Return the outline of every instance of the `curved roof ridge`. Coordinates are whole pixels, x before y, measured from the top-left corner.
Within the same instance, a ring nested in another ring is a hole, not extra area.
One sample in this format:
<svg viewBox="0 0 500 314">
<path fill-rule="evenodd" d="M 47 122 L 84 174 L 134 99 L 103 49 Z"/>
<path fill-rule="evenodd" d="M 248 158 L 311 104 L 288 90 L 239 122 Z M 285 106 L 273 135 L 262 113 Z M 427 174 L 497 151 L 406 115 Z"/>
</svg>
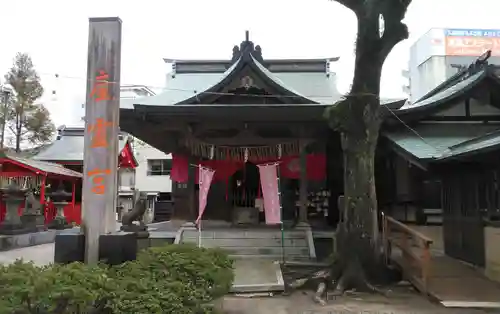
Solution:
<svg viewBox="0 0 500 314">
<path fill-rule="evenodd" d="M 302 98 L 307 102 L 312 103 L 317 103 L 317 102 L 301 94 L 293 89 L 289 87 L 282 81 L 277 77 L 263 65 L 251 54 L 250 55 L 250 56 L 253 62 L 257 68 L 271 80 L 282 88 L 287 90 L 292 93 Z"/>
</svg>

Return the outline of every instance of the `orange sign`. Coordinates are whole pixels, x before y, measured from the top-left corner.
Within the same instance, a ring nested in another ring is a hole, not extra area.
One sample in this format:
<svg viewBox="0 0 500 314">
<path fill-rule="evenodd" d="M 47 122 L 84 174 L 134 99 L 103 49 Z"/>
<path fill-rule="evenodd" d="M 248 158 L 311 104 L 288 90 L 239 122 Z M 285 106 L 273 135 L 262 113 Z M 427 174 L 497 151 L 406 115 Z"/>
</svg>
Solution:
<svg viewBox="0 0 500 314">
<path fill-rule="evenodd" d="M 93 135 L 91 139 L 91 148 L 103 147 L 107 147 L 108 145 L 106 139 L 106 133 L 107 127 L 113 126 L 111 122 L 107 122 L 102 118 L 97 118 L 95 124 L 93 124 L 89 125 L 89 132 Z"/>
<path fill-rule="evenodd" d="M 91 97 L 95 97 L 96 101 L 100 101 L 111 100 L 110 96 L 109 95 L 109 76 L 104 70 L 100 70 L 102 71 L 99 71 L 99 75 L 96 76 L 96 82 L 94 85 L 90 95 Z"/>
<path fill-rule="evenodd" d="M 488 50 L 492 50 L 492 56 L 500 56 L 500 38 L 490 37 L 471 37 L 451 36 L 446 37 L 445 48 L 446 55 L 451 56 L 479 56 Z"/>
<path fill-rule="evenodd" d="M 99 169 L 95 169 L 87 172 L 88 176 L 92 179 L 92 183 L 95 185 L 92 188 L 92 192 L 96 194 L 100 194 L 101 195 L 105 193 L 105 189 L 106 189 L 104 182 L 105 176 L 110 174 L 111 173 L 110 169 L 101 170 Z"/>
</svg>

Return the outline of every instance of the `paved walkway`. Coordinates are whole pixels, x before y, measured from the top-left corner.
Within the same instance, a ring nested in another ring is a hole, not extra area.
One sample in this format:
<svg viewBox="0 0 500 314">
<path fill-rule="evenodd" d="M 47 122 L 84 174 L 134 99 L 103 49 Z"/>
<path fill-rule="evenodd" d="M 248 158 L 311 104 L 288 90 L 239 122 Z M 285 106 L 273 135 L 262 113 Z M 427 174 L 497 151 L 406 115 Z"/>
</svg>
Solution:
<svg viewBox="0 0 500 314">
<path fill-rule="evenodd" d="M 297 292 L 291 296 L 285 297 L 280 296 L 263 298 L 250 298 L 228 297 L 224 300 L 223 311 L 227 314 L 252 314 L 256 313 L 263 314 L 342 314 L 440 314 L 478 314 L 493 313 L 498 314 L 500 311 L 494 310 L 460 309 L 455 309 L 445 308 L 435 304 L 431 303 L 414 292 L 408 291 L 401 292 L 395 292 L 386 297 L 378 295 L 356 294 L 329 300 L 329 304 L 325 306 L 321 306 L 312 302 L 310 295 L 306 295 L 301 292 Z"/>
<path fill-rule="evenodd" d="M 54 258 L 54 243 L 49 243 L 36 246 L 22 248 L 1 252 L 0 253 L 0 263 L 5 264 L 11 263 L 18 259 L 22 259 L 26 261 L 32 261 L 38 265 L 46 265 L 53 262 Z"/>
</svg>

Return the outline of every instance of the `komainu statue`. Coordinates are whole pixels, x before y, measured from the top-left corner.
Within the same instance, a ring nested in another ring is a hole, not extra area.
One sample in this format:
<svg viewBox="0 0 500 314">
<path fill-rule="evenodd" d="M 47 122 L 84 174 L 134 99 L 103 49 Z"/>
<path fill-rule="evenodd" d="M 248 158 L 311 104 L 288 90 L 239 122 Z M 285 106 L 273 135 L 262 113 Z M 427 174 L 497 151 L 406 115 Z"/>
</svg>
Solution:
<svg viewBox="0 0 500 314">
<path fill-rule="evenodd" d="M 25 206 L 24 213 L 27 214 L 38 215 L 42 214 L 41 209 L 42 211 L 42 206 L 39 199 L 36 198 L 33 190 L 31 189 L 26 192 L 25 197 Z"/>
<path fill-rule="evenodd" d="M 133 232 L 146 231 L 147 227 L 144 223 L 143 218 L 145 213 L 147 209 L 147 193 L 136 190 L 135 189 L 133 199 L 133 206 L 131 210 L 123 215 L 122 220 L 122 225 L 121 230 L 126 231 Z M 137 220 L 138 224 L 133 223 Z"/>
</svg>

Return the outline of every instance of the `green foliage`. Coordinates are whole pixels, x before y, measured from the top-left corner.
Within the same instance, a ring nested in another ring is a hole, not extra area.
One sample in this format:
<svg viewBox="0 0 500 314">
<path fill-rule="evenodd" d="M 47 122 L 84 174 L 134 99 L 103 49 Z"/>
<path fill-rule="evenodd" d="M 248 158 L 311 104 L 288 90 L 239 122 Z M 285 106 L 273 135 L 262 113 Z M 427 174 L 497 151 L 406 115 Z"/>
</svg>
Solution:
<svg viewBox="0 0 500 314">
<path fill-rule="evenodd" d="M 0 314 L 42 314 L 71 313 L 118 314 L 157 313 L 196 314 L 215 313 L 212 302 L 228 293 L 234 278 L 232 260 L 222 251 L 215 249 L 204 249 L 189 245 L 169 245 L 147 249 L 141 252 L 136 261 L 128 262 L 118 266 L 108 267 L 103 265 L 91 266 L 79 263 L 38 267 L 31 263 L 18 261 L 10 265 L 0 266 Z"/>
<path fill-rule="evenodd" d="M 19 152 L 21 143 L 25 141 L 31 144 L 41 144 L 50 141 L 55 130 L 55 127 L 50 117 L 50 113 L 44 105 L 35 103 L 43 94 L 44 90 L 41 84 L 39 75 L 37 74 L 30 56 L 25 53 L 18 53 L 15 58 L 12 67 L 5 76 L 6 83 L 12 86 L 13 92 L 7 105 L 5 118 L 6 125 L 13 135 L 15 140 L 16 151 Z"/>
<path fill-rule="evenodd" d="M 90 266 L 80 263 L 74 263 L 67 265 L 53 265 L 38 267 L 31 263 L 26 263 L 22 261 L 16 261 L 15 263 L 0 267 L 0 313 L 30 314 L 59 313 L 89 313 L 89 309 L 93 308 L 96 302 L 102 301 L 103 296 L 109 295 L 116 287 L 113 280 L 108 276 L 107 269 L 101 266 Z"/>
<path fill-rule="evenodd" d="M 234 279 L 233 262 L 223 251 L 215 249 L 206 249 L 184 244 L 182 245 L 169 245 L 162 247 L 149 248 L 139 253 L 136 261 L 126 263 L 115 268 L 115 278 L 121 279 L 120 285 L 124 287 L 122 293 L 111 300 L 114 313 L 168 313 L 191 314 L 212 313 L 213 309 L 210 303 L 228 293 Z"/>
</svg>

